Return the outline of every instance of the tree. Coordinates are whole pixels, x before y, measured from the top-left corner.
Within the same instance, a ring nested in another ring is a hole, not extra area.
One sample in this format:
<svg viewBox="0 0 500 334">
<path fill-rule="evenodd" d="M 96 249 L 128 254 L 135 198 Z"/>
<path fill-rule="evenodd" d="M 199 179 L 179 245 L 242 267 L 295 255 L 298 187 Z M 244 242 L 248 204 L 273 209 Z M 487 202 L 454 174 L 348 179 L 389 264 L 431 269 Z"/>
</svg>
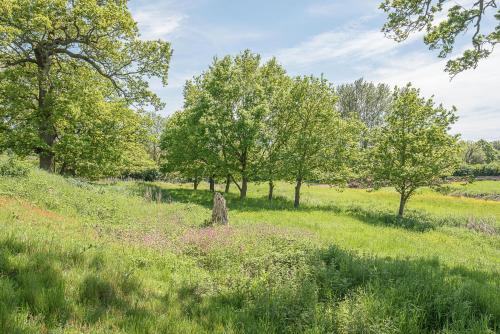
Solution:
<svg viewBox="0 0 500 334">
<path fill-rule="evenodd" d="M 109 176 L 117 176 L 127 169 L 136 171 L 150 166 L 153 162 L 147 158 L 142 142 L 147 132 L 142 115 L 130 109 L 125 101 L 114 96 L 114 90 L 110 82 L 91 70 L 83 67 L 74 69 L 73 75 L 61 75 L 52 80 L 52 89 L 56 97 L 51 101 L 53 127 L 58 136 L 52 147 L 55 162 L 54 171 L 75 176 L 94 178 Z M 22 83 L 15 75 L 10 77 L 11 72 L 4 72 L 0 74 L 1 80 L 0 88 L 0 126 L 6 130 L 2 132 L 5 139 L 3 146 L 20 155 L 30 154 L 38 139 L 37 121 L 29 107 L 33 102 L 26 97 L 30 93 L 28 81 L 25 91 L 19 92 Z M 13 113 L 14 107 L 19 108 L 19 112 Z"/>
<path fill-rule="evenodd" d="M 204 153 L 203 138 L 199 136 L 199 133 L 196 128 L 196 123 L 189 113 L 184 110 L 175 113 L 167 119 L 160 143 L 162 151 L 162 168 L 166 173 L 175 172 L 180 172 L 183 176 L 192 180 L 195 190 L 197 189 L 201 178 L 207 174 L 208 162 Z"/>
<path fill-rule="evenodd" d="M 248 183 L 251 176 L 256 175 L 256 163 L 259 147 L 256 140 L 262 132 L 263 120 L 266 111 L 260 73 L 260 57 L 247 50 L 234 57 L 227 56 L 221 59 L 216 58 L 208 70 L 194 81 L 188 83 L 188 88 L 195 92 L 185 103 L 185 108 L 190 110 L 197 115 L 205 145 L 211 153 L 209 161 L 214 174 L 210 175 L 212 180 L 217 176 L 230 176 L 240 192 L 240 198 L 246 198 Z"/>
<path fill-rule="evenodd" d="M 356 156 L 356 152 L 359 147 L 359 133 L 362 127 L 360 123 L 352 120 L 342 119 L 340 115 L 335 109 L 336 97 L 330 84 L 323 78 L 312 77 L 295 77 L 290 95 L 289 116 L 293 125 L 292 133 L 288 141 L 284 157 L 284 170 L 287 171 L 286 178 L 296 183 L 295 188 L 294 207 L 298 207 L 300 203 L 300 193 L 303 182 L 316 180 L 332 184 L 345 184 L 347 179 L 351 176 Z"/>
<path fill-rule="evenodd" d="M 273 58 L 262 67 L 261 72 L 264 95 L 266 106 L 266 114 L 263 120 L 262 132 L 257 138 L 259 147 L 260 157 L 257 162 L 259 178 L 267 181 L 269 185 L 268 199 L 273 200 L 274 181 L 286 174 L 283 168 L 283 157 L 285 150 L 293 129 L 293 123 L 290 114 L 290 93 L 293 81 L 287 75 L 285 70 L 277 63 L 276 59 Z"/>
<path fill-rule="evenodd" d="M 485 157 L 485 161 L 486 163 L 490 163 L 496 160 L 497 156 L 497 152 L 492 144 L 483 139 L 482 139 L 477 142 L 478 145 L 484 153 Z"/>
<path fill-rule="evenodd" d="M 492 53 L 495 46 L 500 40 L 500 13 L 495 13 L 497 5 L 495 0 L 477 0 L 466 6 L 450 0 L 384 0 L 379 7 L 387 14 L 387 20 L 382 29 L 387 36 L 399 42 L 407 39 L 410 34 L 419 31 L 425 31 L 424 40 L 431 50 L 438 49 L 440 58 L 446 58 L 452 53 L 458 36 L 471 30 L 470 36 L 472 47 L 464 51 L 462 55 L 454 59 L 450 59 L 447 63 L 445 71 L 449 73 L 452 77 L 465 70 L 477 67 L 480 60 L 486 58 Z M 442 19 L 446 12 L 446 17 Z"/>
<path fill-rule="evenodd" d="M 343 117 L 356 116 L 365 124 L 366 130 L 362 137 L 362 147 L 366 148 L 368 145 L 368 140 L 370 131 L 377 127 L 381 126 L 383 122 L 385 114 L 390 107 L 392 97 L 391 90 L 388 85 L 382 84 L 376 85 L 370 82 L 367 82 L 360 78 L 353 83 L 340 85 L 336 90 L 338 95 L 337 108 Z"/>
<path fill-rule="evenodd" d="M 470 164 L 481 164 L 485 162 L 486 158 L 485 153 L 477 142 L 470 141 L 461 143 L 462 159 L 465 163 Z"/>
<path fill-rule="evenodd" d="M 158 114 L 154 112 L 149 112 L 145 118 L 146 123 L 145 126 L 147 130 L 147 138 L 145 144 L 147 152 L 150 157 L 156 164 L 160 164 L 160 159 L 161 149 L 160 144 L 161 136 L 165 127 L 166 122 L 165 118 Z"/>
<path fill-rule="evenodd" d="M 0 65 L 2 76 L 18 80 L 20 89 L 29 88 L 24 94 L 28 100 L 17 103 L 6 103 L 8 107 L 6 112 L 11 119 L 26 114 L 35 121 L 31 124 L 37 129 L 37 138 L 29 138 L 31 150 L 39 155 L 40 167 L 49 171 L 55 171 L 53 147 L 59 136 L 54 122 L 54 104 L 57 99 L 54 82 L 62 76 L 72 76 L 80 68 L 88 68 L 110 81 L 115 91 L 129 103 L 139 106 L 150 104 L 158 108 L 161 104 L 159 100 L 148 88 L 145 78 L 153 76 L 159 77 L 165 85 L 171 52 L 169 42 L 140 40 L 137 28 L 124 0 L 43 0 L 34 2 L 30 0 L 5 0 L 0 3 Z"/>
<path fill-rule="evenodd" d="M 385 123 L 375 134 L 375 145 L 370 152 L 373 180 L 376 187 L 387 185 L 393 186 L 400 195 L 399 217 L 403 216 L 406 203 L 419 187 L 436 185 L 442 182 L 443 177 L 452 173 L 457 165 L 457 136 L 448 135 L 449 126 L 456 121 L 455 108 L 448 110 L 440 105 L 436 107 L 433 100 L 420 97 L 420 92 L 409 84 L 405 88 L 395 89 L 392 107 L 385 117 Z"/>
</svg>

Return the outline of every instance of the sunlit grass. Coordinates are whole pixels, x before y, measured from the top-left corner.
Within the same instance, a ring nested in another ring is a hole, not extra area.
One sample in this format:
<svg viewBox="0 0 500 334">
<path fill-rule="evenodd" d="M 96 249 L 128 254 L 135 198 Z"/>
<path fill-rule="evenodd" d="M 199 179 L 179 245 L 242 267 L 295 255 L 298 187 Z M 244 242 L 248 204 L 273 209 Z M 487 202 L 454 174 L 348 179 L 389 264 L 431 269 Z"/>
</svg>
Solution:
<svg viewBox="0 0 500 334">
<path fill-rule="evenodd" d="M 370 192 L 358 189 L 337 190 L 322 186 L 304 187 L 302 208 L 293 209 L 293 185 L 278 183 L 274 202 L 268 203 L 266 184 L 251 185 L 248 199 L 241 201 L 234 190 L 228 197 L 230 228 L 200 228 L 210 216 L 211 195 L 204 184 L 195 192 L 189 185 L 123 182 L 95 185 L 33 170 L 28 178 L 1 178 L 0 184 L 0 332 L 111 333 L 319 333 L 323 332 L 428 333 L 443 331 L 454 333 L 498 331 L 500 322 L 500 237 L 470 230 L 464 225 L 470 218 L 498 226 L 500 202 L 447 196 L 425 188 L 409 202 L 409 215 L 416 214 L 416 225 L 393 225 L 399 197 L 391 188 Z M 161 201 L 143 197 L 146 187 L 161 194 Z M 422 214 L 427 223 L 419 227 L 418 214 Z"/>
</svg>

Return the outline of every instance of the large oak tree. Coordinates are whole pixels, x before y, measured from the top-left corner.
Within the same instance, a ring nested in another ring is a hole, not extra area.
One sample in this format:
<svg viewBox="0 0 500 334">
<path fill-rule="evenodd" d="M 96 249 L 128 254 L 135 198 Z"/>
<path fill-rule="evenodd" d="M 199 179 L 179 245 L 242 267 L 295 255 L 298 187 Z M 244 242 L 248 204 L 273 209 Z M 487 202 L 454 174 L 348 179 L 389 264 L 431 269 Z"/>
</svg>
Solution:
<svg viewBox="0 0 500 334">
<path fill-rule="evenodd" d="M 129 105 L 142 106 L 149 104 L 159 108 L 161 104 L 159 100 L 148 88 L 147 77 L 159 77 L 166 85 L 168 68 L 171 52 L 170 44 L 162 41 L 144 41 L 140 39 L 138 29 L 127 7 L 127 0 L 2 0 L 0 4 L 0 66 L 3 80 L 7 78 L 19 82 L 19 89 L 25 97 L 17 103 L 11 102 L 3 103 L 8 117 L 15 118 L 22 114 L 32 119 L 30 125 L 36 129 L 37 134 L 36 138 L 26 138 L 31 143 L 31 149 L 39 155 L 40 167 L 46 170 L 54 171 L 54 144 L 59 137 L 54 117 L 54 106 L 57 102 L 56 83 L 58 77 L 75 75 L 81 67 L 90 69 L 110 82 L 116 93 Z"/>
</svg>

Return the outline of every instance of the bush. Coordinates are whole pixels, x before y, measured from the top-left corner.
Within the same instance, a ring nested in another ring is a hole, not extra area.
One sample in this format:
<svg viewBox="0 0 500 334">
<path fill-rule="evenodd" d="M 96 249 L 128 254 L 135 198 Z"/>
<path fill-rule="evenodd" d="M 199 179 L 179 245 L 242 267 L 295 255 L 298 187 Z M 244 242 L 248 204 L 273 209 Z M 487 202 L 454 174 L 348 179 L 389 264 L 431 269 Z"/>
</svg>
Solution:
<svg viewBox="0 0 500 334">
<path fill-rule="evenodd" d="M 26 176 L 29 172 L 29 165 L 26 163 L 14 157 L 10 157 L 6 159 L 0 159 L 0 176 L 13 177 L 22 177 Z"/>
<path fill-rule="evenodd" d="M 453 176 L 475 176 L 473 177 L 482 176 L 500 176 L 500 162 L 493 162 L 488 164 L 473 164 L 475 165 L 468 164 L 462 165 L 454 172 Z"/>
<path fill-rule="evenodd" d="M 134 173 L 128 173 L 124 175 L 123 176 L 123 177 L 127 177 L 138 180 L 142 180 L 147 182 L 151 182 L 156 181 L 162 178 L 162 174 L 160 172 L 157 168 L 150 168 L 142 171 L 132 172 Z"/>
</svg>

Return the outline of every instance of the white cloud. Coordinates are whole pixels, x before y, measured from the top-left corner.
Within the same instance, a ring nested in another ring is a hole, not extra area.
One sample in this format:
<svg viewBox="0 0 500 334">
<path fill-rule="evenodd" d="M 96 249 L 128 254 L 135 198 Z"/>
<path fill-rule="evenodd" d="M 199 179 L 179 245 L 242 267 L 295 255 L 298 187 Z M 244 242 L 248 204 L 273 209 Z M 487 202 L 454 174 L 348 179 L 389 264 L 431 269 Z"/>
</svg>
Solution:
<svg viewBox="0 0 500 334">
<path fill-rule="evenodd" d="M 435 101 L 449 107 L 454 105 L 458 108 L 459 120 L 452 131 L 462 133 L 463 138 L 470 139 L 484 138 L 489 139 L 500 139 L 500 96 L 499 92 L 500 82 L 500 53 L 495 53 L 488 59 L 482 61 L 477 69 L 463 72 L 450 81 L 448 74 L 444 72 L 446 60 L 438 59 L 433 52 L 427 51 L 421 40 L 421 35 L 414 35 L 408 40 L 399 44 L 384 37 L 382 33 L 375 30 L 353 28 L 344 30 L 321 33 L 293 47 L 279 50 L 276 55 L 279 61 L 294 73 L 309 74 L 304 72 L 322 73 L 338 83 L 338 74 L 348 68 L 348 80 L 351 81 L 359 77 L 378 82 L 401 86 L 409 82 L 420 89 L 425 96 L 435 95 Z"/>
<path fill-rule="evenodd" d="M 136 14 L 135 18 L 139 26 L 141 32 L 141 36 L 146 39 L 158 39 L 165 38 L 180 27 L 182 20 L 186 17 L 183 15 L 178 15 L 164 16 L 159 13 L 141 11 Z"/>
<path fill-rule="evenodd" d="M 142 38 L 150 40 L 151 39 L 164 39 L 175 31 L 181 26 L 181 22 L 187 17 L 183 14 L 179 13 L 165 14 L 166 12 L 157 8 L 145 7 L 133 12 L 133 16 L 138 24 L 140 33 Z"/>
<path fill-rule="evenodd" d="M 412 82 L 417 87 L 421 88 L 422 93 L 427 96 L 434 95 L 436 102 L 442 102 L 446 107 L 456 106 L 460 117 L 453 130 L 458 133 L 462 133 L 463 137 L 467 139 L 481 138 L 492 139 L 500 139 L 500 97 L 499 90 L 500 84 L 499 80 L 500 76 L 500 54 L 494 54 L 488 59 L 482 61 L 477 69 L 463 72 L 450 81 L 448 74 L 443 71 L 446 61 L 435 58 L 425 50 L 421 52 L 405 55 L 399 54 L 395 57 L 388 57 L 381 67 L 375 68 L 365 77 L 372 80 L 383 82 L 393 85 L 403 85 L 408 82 Z"/>
<path fill-rule="evenodd" d="M 351 62 L 355 60 L 368 60 L 374 57 L 390 54 L 402 45 L 392 40 L 385 38 L 383 34 L 376 30 L 368 30 L 364 31 L 355 29 L 345 29 L 347 30 L 325 32 L 317 35 L 304 42 L 294 47 L 279 50 L 276 55 L 280 62 L 286 65 L 297 65 L 301 66 L 328 61 L 334 61 L 338 62 L 347 61 Z M 420 37 L 420 35 L 413 35 L 410 39 L 402 44 L 407 44 Z"/>
</svg>

